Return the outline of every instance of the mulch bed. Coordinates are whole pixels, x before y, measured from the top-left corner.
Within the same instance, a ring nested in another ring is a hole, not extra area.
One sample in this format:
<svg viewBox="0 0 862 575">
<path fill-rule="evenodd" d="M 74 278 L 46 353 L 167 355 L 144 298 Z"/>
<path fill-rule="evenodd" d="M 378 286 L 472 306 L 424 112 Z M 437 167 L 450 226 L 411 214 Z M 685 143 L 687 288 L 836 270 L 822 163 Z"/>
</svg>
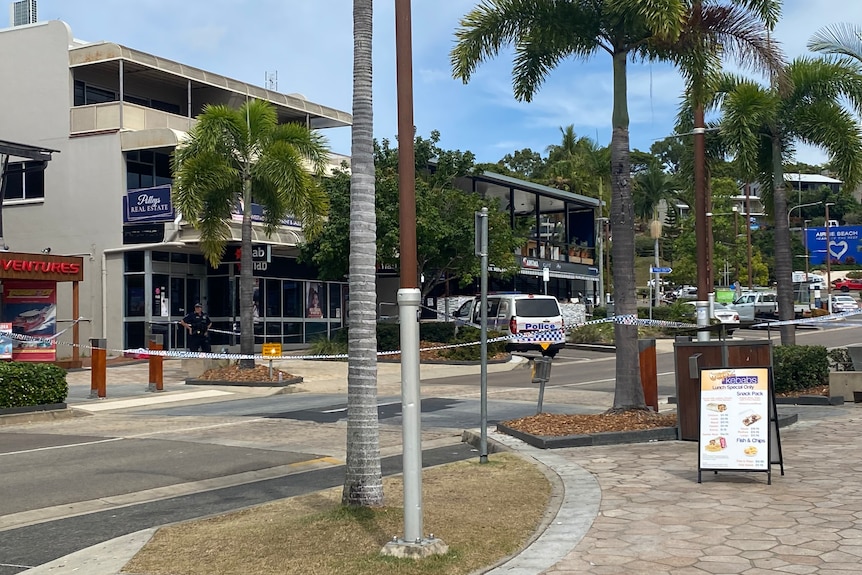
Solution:
<svg viewBox="0 0 862 575">
<path fill-rule="evenodd" d="M 776 393 L 776 397 L 791 398 L 795 398 L 803 396 L 829 396 L 829 386 L 828 385 L 817 386 L 800 390 L 791 391 L 780 393 Z"/>
<path fill-rule="evenodd" d="M 580 415 L 576 415 L 541 413 L 536 415 L 503 422 L 506 427 L 536 436 L 551 437 L 590 434 L 605 432 L 641 430 L 670 427 L 675 427 L 677 423 L 676 413 L 663 414 L 645 410 L 631 410 L 626 412 Z"/>
<path fill-rule="evenodd" d="M 231 366 L 211 369 L 202 374 L 196 379 L 209 381 L 260 382 L 275 382 L 279 381 L 279 373 L 282 373 L 282 380 L 286 381 L 298 377 L 289 373 L 274 368 L 272 371 L 272 378 L 270 378 L 268 366 L 258 365 L 251 369 L 242 369 L 237 365 L 229 365 Z"/>
</svg>

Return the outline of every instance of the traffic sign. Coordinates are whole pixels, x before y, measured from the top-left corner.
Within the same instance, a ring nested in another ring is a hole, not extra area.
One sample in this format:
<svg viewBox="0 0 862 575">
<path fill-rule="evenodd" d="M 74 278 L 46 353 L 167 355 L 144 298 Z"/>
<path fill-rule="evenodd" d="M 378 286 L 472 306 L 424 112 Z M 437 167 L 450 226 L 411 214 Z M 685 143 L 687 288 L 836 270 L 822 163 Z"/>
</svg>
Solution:
<svg viewBox="0 0 862 575">
<path fill-rule="evenodd" d="M 282 345 L 279 343 L 264 343 L 262 346 L 262 355 L 267 356 L 276 357 L 280 357 L 282 354 Z"/>
<path fill-rule="evenodd" d="M 672 272 L 672 268 L 668 267 L 650 267 L 650 274 L 667 274 Z"/>
</svg>

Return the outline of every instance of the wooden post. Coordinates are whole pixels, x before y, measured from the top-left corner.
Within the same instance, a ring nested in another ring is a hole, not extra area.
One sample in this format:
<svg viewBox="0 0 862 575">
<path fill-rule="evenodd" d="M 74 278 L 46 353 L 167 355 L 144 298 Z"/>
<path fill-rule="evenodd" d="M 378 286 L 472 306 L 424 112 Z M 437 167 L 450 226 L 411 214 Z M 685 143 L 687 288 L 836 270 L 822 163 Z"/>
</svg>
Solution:
<svg viewBox="0 0 862 575">
<path fill-rule="evenodd" d="M 91 353 L 91 392 L 89 398 L 94 399 L 106 398 L 106 339 L 100 339 L 94 338 L 90 339 Z"/>
<path fill-rule="evenodd" d="M 72 331 L 73 346 L 72 353 L 72 367 L 76 368 L 81 367 L 79 345 L 79 326 L 78 319 L 80 314 L 79 305 L 79 281 L 72 281 L 72 318 L 73 322 Z"/>
<path fill-rule="evenodd" d="M 149 379 L 148 391 L 154 392 L 163 391 L 163 356 L 155 354 L 148 355 Z M 149 350 L 163 350 L 163 336 L 160 334 L 151 335 L 148 347 Z"/>
<path fill-rule="evenodd" d="M 645 402 L 647 406 L 652 407 L 654 411 L 658 411 L 657 357 L 656 356 L 656 339 L 638 339 L 641 384 L 643 388 Z"/>
</svg>

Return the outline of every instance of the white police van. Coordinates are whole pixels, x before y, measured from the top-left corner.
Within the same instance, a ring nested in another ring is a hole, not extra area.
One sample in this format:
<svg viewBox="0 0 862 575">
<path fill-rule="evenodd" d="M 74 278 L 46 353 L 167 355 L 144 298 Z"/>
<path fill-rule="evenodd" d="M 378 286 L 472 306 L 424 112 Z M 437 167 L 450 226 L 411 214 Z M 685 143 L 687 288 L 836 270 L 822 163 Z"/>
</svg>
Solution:
<svg viewBox="0 0 862 575">
<path fill-rule="evenodd" d="M 560 306 L 555 296 L 516 293 L 488 294 L 487 328 L 503 332 L 510 336 L 506 343 L 506 351 L 540 351 L 544 356 L 554 357 L 565 344 L 565 334 Z M 454 315 L 457 320 L 465 321 L 478 326 L 481 321 L 481 298 L 477 296 L 462 304 Z"/>
</svg>

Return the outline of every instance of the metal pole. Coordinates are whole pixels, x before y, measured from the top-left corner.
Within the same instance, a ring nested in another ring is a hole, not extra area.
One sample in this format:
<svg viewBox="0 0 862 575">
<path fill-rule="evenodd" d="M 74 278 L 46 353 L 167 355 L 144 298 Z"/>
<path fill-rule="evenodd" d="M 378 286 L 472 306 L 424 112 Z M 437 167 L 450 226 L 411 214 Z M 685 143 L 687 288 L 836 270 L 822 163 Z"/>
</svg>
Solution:
<svg viewBox="0 0 862 575">
<path fill-rule="evenodd" d="M 418 274 L 416 240 L 415 173 L 412 68 L 411 0 L 395 0 L 398 139 L 400 254 L 400 288 L 397 294 L 399 308 L 402 382 L 402 420 L 405 541 L 419 543 L 423 537 L 422 496 L 421 408 L 419 362 L 419 331 L 418 318 L 421 293 L 418 287 Z"/>
<path fill-rule="evenodd" d="M 598 297 L 594 297 L 594 307 L 603 306 L 605 284 L 604 279 L 604 266 L 603 262 L 604 238 L 604 219 L 602 216 L 598 221 L 599 226 L 598 235 L 598 255 L 599 285 L 599 292 Z"/>
<path fill-rule="evenodd" d="M 828 313 L 832 314 L 831 287 L 831 272 L 830 233 L 830 221 L 829 206 L 835 204 L 827 202 L 825 205 L 825 228 L 826 236 L 825 240 L 826 248 L 826 258 L 827 280 L 826 284 L 827 298 L 827 305 Z"/>
<path fill-rule="evenodd" d="M 806 281 L 810 281 L 809 274 L 809 252 L 807 238 L 807 229 L 808 223 L 812 220 L 804 220 L 803 225 L 803 242 L 805 253 L 805 267 Z"/>
<path fill-rule="evenodd" d="M 750 193 L 750 184 L 746 182 L 745 186 L 746 208 L 746 224 L 747 246 L 747 258 L 748 286 L 749 290 L 753 289 L 752 251 L 751 224 Z"/>
<path fill-rule="evenodd" d="M 488 306 L 487 302 L 488 292 L 488 207 L 483 207 L 477 216 L 479 225 L 477 230 L 480 261 L 481 319 L 480 330 L 480 361 L 481 365 L 480 374 L 480 463 L 488 463 L 487 432 L 487 317 Z"/>
</svg>

